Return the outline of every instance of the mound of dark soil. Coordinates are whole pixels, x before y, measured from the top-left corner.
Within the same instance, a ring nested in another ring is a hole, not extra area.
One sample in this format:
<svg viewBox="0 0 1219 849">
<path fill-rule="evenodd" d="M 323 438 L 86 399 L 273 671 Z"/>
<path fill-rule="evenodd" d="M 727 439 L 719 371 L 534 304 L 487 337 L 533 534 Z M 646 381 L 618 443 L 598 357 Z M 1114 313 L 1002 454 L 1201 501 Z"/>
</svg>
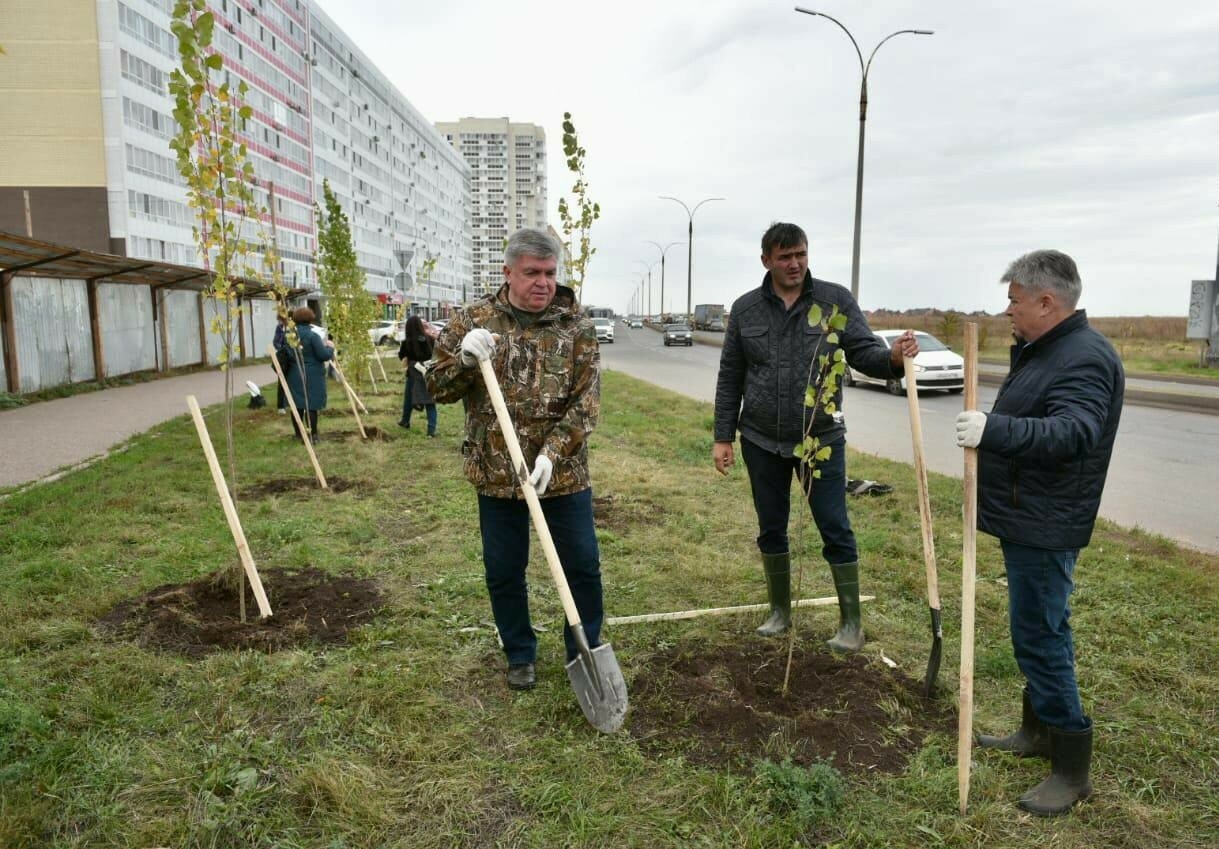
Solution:
<svg viewBox="0 0 1219 849">
<path fill-rule="evenodd" d="M 257 603 L 247 586 L 247 623 L 240 622 L 237 593 L 227 577 L 213 574 L 189 583 L 160 586 L 137 598 L 123 601 L 98 621 L 103 632 L 125 639 L 133 639 L 142 646 L 198 657 L 223 649 L 252 649 L 270 651 L 317 643 L 344 643 L 350 630 L 372 619 L 381 605 L 381 594 L 374 580 L 331 575 L 313 567 L 297 571 L 278 569 L 259 570 L 274 616 L 259 620 Z"/>
<path fill-rule="evenodd" d="M 293 494 L 297 493 L 310 494 L 322 491 L 315 477 L 272 479 L 240 487 L 238 491 L 238 499 L 257 499 L 275 495 Z M 365 480 L 352 480 L 337 476 L 327 476 L 326 481 L 330 492 L 339 493 L 351 490 L 358 494 L 375 489 L 375 483 Z"/>
<path fill-rule="evenodd" d="M 777 762 L 787 757 L 804 766 L 816 760 L 826 760 L 845 773 L 898 773 L 932 730 L 955 734 L 957 717 L 949 704 L 923 697 L 921 683 L 862 656 L 837 657 L 827 650 L 796 648 L 787 695 L 782 693 L 787 643 L 749 638 L 736 646 L 681 646 L 654 657 L 632 684 L 630 729 L 644 750 L 663 755 L 682 754 L 693 763 L 714 768 L 750 765 L 763 757 Z"/>
<path fill-rule="evenodd" d="M 658 521 L 667 512 L 662 506 L 646 502 L 638 502 L 628 501 L 614 495 L 593 497 L 593 511 L 595 527 L 620 533 L 630 530 L 641 523 L 652 523 Z"/>
<path fill-rule="evenodd" d="M 321 441 L 343 440 L 347 441 L 352 440 L 361 441 L 361 431 L 357 428 L 352 430 L 341 430 L 330 432 L 323 432 L 320 436 Z M 376 426 L 365 423 L 364 428 L 365 437 L 370 441 L 392 441 L 393 437 L 387 432 Z"/>
</svg>

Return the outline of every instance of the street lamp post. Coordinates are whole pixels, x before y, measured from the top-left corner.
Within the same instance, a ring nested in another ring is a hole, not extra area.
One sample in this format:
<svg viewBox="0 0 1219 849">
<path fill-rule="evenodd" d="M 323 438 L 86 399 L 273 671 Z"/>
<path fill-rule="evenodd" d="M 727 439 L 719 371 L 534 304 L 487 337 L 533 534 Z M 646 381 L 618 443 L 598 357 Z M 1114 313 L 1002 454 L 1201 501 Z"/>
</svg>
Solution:
<svg viewBox="0 0 1219 849">
<path fill-rule="evenodd" d="M 905 29 L 894 32 L 882 39 L 874 48 L 865 63 L 858 44 L 848 29 L 837 19 L 824 13 L 797 6 L 794 11 L 809 15 L 824 17 L 837 25 L 850 39 L 856 51 L 861 70 L 860 109 L 857 160 L 857 171 L 851 282 L 852 295 L 858 302 L 859 294 L 859 271 L 862 204 L 862 194 L 866 116 L 867 110 L 867 79 L 872 59 L 883 44 L 894 37 L 903 34 L 932 35 L 934 30 Z"/>
<path fill-rule="evenodd" d="M 649 240 L 644 241 L 657 247 L 661 254 L 661 279 L 659 309 L 660 314 L 665 313 L 665 301 L 664 297 L 665 283 L 665 256 L 668 249 L 674 246 L 682 244 L 680 241 L 670 243 L 662 247 L 659 243 Z"/>
<path fill-rule="evenodd" d="M 688 274 L 687 287 L 687 319 L 691 320 L 693 315 L 692 302 L 692 254 L 693 232 L 693 216 L 704 203 L 726 199 L 721 197 L 713 197 L 702 200 L 691 209 L 682 201 L 676 197 L 666 196 L 660 196 L 660 199 L 667 199 L 679 203 L 687 212 L 689 221 L 688 234 L 688 265 L 687 270 Z"/>
<path fill-rule="evenodd" d="M 648 315 L 651 315 L 652 272 L 657 263 L 655 260 L 651 263 L 641 260 L 636 260 L 635 263 L 643 266 L 647 269 L 647 285 L 646 308 Z"/>
</svg>

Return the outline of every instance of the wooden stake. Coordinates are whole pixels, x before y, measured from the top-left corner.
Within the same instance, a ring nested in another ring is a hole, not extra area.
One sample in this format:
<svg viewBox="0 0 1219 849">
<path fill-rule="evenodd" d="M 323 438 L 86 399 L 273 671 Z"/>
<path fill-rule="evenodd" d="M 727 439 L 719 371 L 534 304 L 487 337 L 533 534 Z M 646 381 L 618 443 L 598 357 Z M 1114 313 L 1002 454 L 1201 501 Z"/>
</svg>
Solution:
<svg viewBox="0 0 1219 849">
<path fill-rule="evenodd" d="M 369 374 L 370 381 L 372 385 L 372 390 L 374 394 L 378 394 L 379 392 L 373 371 L 371 361 L 367 361 L 366 363 Z"/>
<path fill-rule="evenodd" d="M 369 414 L 368 410 L 345 376 L 336 356 L 331 362 L 339 379 L 347 392 L 349 392 L 365 415 Z"/>
<path fill-rule="evenodd" d="M 962 606 L 958 754 L 958 775 L 959 809 L 962 816 L 966 814 L 969 791 L 972 741 L 973 685 L 975 640 L 976 544 L 978 467 L 977 448 L 964 450 L 964 505 L 962 573 Z M 977 409 L 977 323 L 965 323 L 965 390 L 964 407 L 967 411 Z"/>
<path fill-rule="evenodd" d="M 703 616 L 722 615 L 768 610 L 771 606 L 767 603 L 725 607 L 687 610 L 675 612 L 646 614 L 607 618 L 606 623 L 612 625 L 691 619 Z M 806 607 L 834 605 L 838 603 L 837 597 L 804 598 L 793 602 L 793 607 Z M 860 602 L 873 601 L 875 596 L 860 596 Z"/>
<path fill-rule="evenodd" d="M 374 352 L 373 356 L 377 363 L 383 380 L 388 383 L 388 377 L 383 365 L 382 359 L 379 352 Z"/>
<path fill-rule="evenodd" d="M 314 469 L 316 477 L 322 489 L 328 489 L 328 485 L 323 473 L 308 435 L 308 429 L 302 421 L 296 406 L 291 392 L 277 358 L 273 345 L 267 347 L 270 358 L 287 401 L 290 412 L 293 417 Z"/>
<path fill-rule="evenodd" d="M 353 390 L 345 379 L 339 380 L 342 386 L 348 399 L 362 439 L 367 440 L 367 434 L 365 430 L 357 407 L 356 398 Z M 336 374 L 342 375 L 336 368 Z"/>
<path fill-rule="evenodd" d="M 259 607 L 261 617 L 266 618 L 272 616 L 272 611 L 251 553 L 213 446 L 196 397 L 189 394 L 186 399 L 210 468 L 211 473 L 246 575 L 249 580 Z"/>
</svg>

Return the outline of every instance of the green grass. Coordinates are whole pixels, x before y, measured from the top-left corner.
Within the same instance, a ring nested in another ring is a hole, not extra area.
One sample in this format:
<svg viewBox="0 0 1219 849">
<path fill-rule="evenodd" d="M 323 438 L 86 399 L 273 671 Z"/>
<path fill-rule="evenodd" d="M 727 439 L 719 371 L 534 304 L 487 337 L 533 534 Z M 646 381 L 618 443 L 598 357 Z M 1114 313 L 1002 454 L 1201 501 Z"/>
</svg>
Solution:
<svg viewBox="0 0 1219 849">
<path fill-rule="evenodd" d="M 772 768 L 726 773 L 644 754 L 628 735 L 599 736 L 582 719 L 561 669 L 560 606 L 538 556 L 530 570 L 536 622 L 542 625 L 539 689 L 517 696 L 506 691 L 482 578 L 475 498 L 460 472 L 458 407 L 441 407 L 439 440 L 394 429 L 400 395 L 366 397 L 375 423 L 397 437 L 381 444 L 325 442 L 318 449 L 326 473 L 370 482 L 369 488 L 330 495 L 319 492 L 238 502 L 248 538 L 260 568 L 305 566 L 382 579 L 388 607 L 344 647 L 219 654 L 196 662 L 100 637 L 91 624 L 118 602 L 163 583 L 190 580 L 232 562 L 232 546 L 192 424 L 183 416 L 133 440 L 130 449 L 56 482 L 15 494 L 0 506 L 0 845 L 10 847 L 753 847 L 795 846 L 1202 847 L 1218 845 L 1219 559 L 1183 550 L 1163 539 L 1102 524 L 1079 562 L 1073 606 L 1083 697 L 1097 724 L 1094 799 L 1069 818 L 1041 822 L 1017 813 L 1013 799 L 1043 776 L 1044 765 L 976 752 L 969 814 L 957 817 L 955 740 L 934 736 L 900 775 L 849 779 L 839 801 L 828 777 Z M 709 463 L 711 409 L 618 374 L 605 374 L 602 420 L 591 449 L 596 496 L 613 496 L 620 528 L 600 533 L 608 612 L 617 615 L 756 602 L 764 596 L 747 484 L 741 469 L 726 479 Z M 850 474 L 895 484 L 889 497 L 850 500 L 863 556 L 869 655 L 885 654 L 919 677 L 930 644 L 913 477 L 907 466 L 852 453 Z M 976 729 L 1005 729 L 1018 719 L 1021 682 L 1008 643 L 1001 559 L 993 539 L 978 541 Z M 754 619 L 721 618 L 618 627 L 609 633 L 629 683 L 647 672 L 651 654 L 677 642 L 698 641 L 709 651 L 750 637 Z M 932 476 L 946 638 L 941 682 L 954 693 L 959 639 L 960 483 Z M 311 473 L 303 451 L 284 436 L 285 419 L 238 405 L 236 431 L 241 484 Z M 799 512 L 793 521 L 806 596 L 831 594 L 815 531 Z M 800 615 L 807 641 L 829 635 L 837 614 L 821 607 Z M 322 432 L 353 429 L 350 419 L 327 416 Z M 218 408 L 206 412 L 215 439 L 221 431 Z"/>
</svg>

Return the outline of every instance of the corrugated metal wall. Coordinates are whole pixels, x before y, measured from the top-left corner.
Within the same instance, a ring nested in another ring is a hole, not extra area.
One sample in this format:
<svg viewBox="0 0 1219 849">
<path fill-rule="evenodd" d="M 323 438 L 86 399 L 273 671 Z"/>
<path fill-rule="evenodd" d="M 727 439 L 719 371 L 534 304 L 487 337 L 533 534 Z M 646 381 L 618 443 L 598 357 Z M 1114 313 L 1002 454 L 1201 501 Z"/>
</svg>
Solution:
<svg viewBox="0 0 1219 849">
<path fill-rule="evenodd" d="M 48 387 L 91 380 L 95 377 L 85 282 L 80 280 L 34 279 L 17 276 L 12 281 L 15 333 L 21 392 L 31 392 Z"/>
<path fill-rule="evenodd" d="M 152 313 L 152 299 L 146 286 L 101 283 L 98 287 L 98 310 L 107 376 L 115 376 L 132 372 L 157 368 L 159 355 Z"/>
<path fill-rule="evenodd" d="M 85 280 L 16 277 L 12 280 L 14 316 L 21 393 L 25 393 L 96 378 Z M 169 364 L 161 364 L 160 329 L 153 321 L 152 299 L 148 286 L 101 282 L 98 287 L 97 298 L 106 376 L 113 377 L 137 371 L 201 364 L 198 317 L 199 297 L 194 291 L 163 290 L 169 350 Z M 276 320 L 275 302 L 265 299 L 252 299 L 243 304 L 248 357 L 264 357 L 273 337 Z M 220 337 L 210 329 L 216 305 L 203 299 L 209 364 L 218 364 L 223 348 Z M 0 391 L 7 385 L 6 365 L 0 349 Z M 240 357 L 237 328 L 233 327 L 233 359 Z"/>
<path fill-rule="evenodd" d="M 222 332 L 217 332 L 217 328 L 222 326 L 224 311 L 224 303 L 210 298 L 204 298 L 204 314 L 207 331 L 208 362 L 212 364 L 220 364 L 224 350 L 224 341 Z M 240 352 L 238 347 L 239 339 L 237 327 L 234 323 L 232 330 L 232 351 L 230 355 L 231 360 L 239 357 Z M 219 316 L 221 322 L 216 322 Z"/>
<path fill-rule="evenodd" d="M 5 362 L 4 345 L 0 344 L 0 392 L 6 392 L 8 386 Z M 0 320 L 0 334 L 5 333 L 5 321 Z"/>
<path fill-rule="evenodd" d="M 165 303 L 169 348 L 169 364 L 170 368 L 200 364 L 202 360 L 200 345 L 198 310 L 198 294 L 191 291 L 170 291 L 165 294 Z"/>
</svg>

